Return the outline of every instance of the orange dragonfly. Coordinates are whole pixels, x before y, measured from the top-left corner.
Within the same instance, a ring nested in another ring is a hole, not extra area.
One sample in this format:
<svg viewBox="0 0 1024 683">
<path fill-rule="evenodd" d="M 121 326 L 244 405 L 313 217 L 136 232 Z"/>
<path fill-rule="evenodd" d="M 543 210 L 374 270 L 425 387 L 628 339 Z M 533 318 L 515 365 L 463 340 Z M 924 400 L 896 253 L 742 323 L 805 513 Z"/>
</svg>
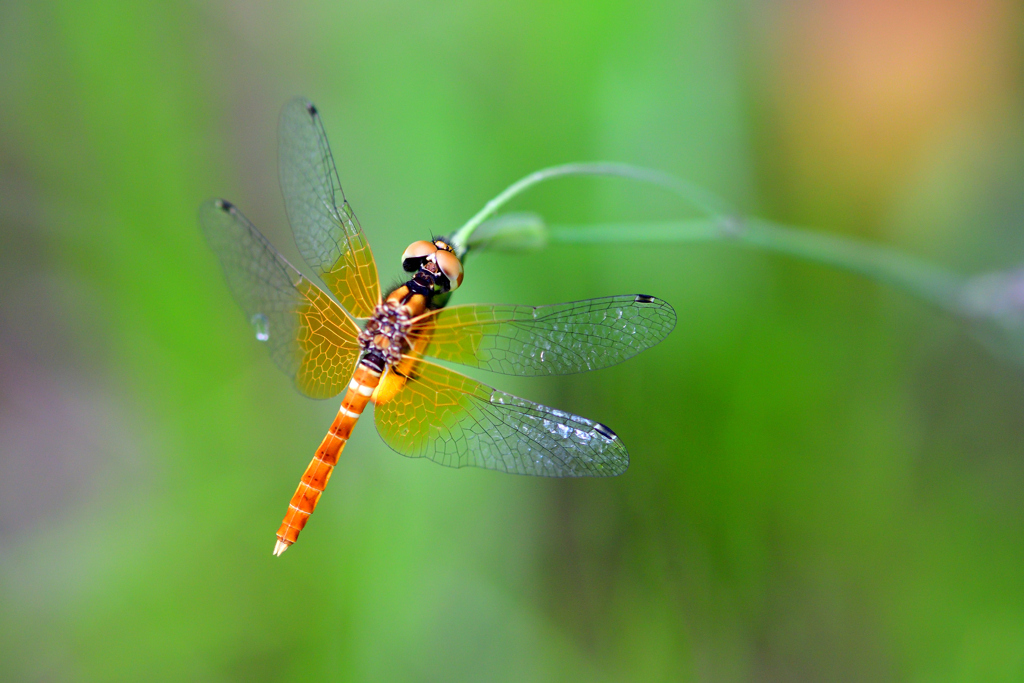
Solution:
<svg viewBox="0 0 1024 683">
<path fill-rule="evenodd" d="M 676 314 L 668 303 L 648 295 L 615 296 L 544 306 L 466 304 L 445 308 L 448 297 L 463 281 L 462 257 L 445 238 L 413 242 L 402 255 L 402 265 L 412 278 L 383 297 L 371 248 L 342 190 L 321 118 L 313 104 L 300 98 L 287 103 L 280 118 L 280 179 L 287 211 L 301 256 L 327 288 L 322 289 L 291 265 L 233 204 L 221 199 L 207 201 L 199 211 L 203 232 L 221 262 L 229 287 L 277 365 L 291 377 L 302 394 L 324 400 L 345 392 L 338 414 L 303 475 L 278 531 L 274 554 L 279 555 L 294 543 L 314 509 L 366 403 L 375 403 L 375 423 L 384 443 L 404 456 L 426 458 L 450 467 L 475 466 L 519 474 L 560 477 L 620 475 L 628 466 L 628 453 L 618 436 L 605 425 L 497 390 L 427 359 L 447 361 L 510 375 L 557 375 L 607 367 L 631 357 L 663 340 L 675 326 Z"/>
</svg>

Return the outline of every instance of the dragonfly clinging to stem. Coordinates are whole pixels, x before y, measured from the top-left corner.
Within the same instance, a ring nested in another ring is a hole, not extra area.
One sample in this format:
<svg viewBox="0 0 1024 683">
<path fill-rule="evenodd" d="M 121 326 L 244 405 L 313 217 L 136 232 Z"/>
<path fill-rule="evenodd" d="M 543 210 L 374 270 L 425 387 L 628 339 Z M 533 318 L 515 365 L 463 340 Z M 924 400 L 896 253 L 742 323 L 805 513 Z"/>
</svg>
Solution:
<svg viewBox="0 0 1024 683">
<path fill-rule="evenodd" d="M 628 453 L 618 436 L 604 424 L 504 393 L 429 360 L 447 361 L 504 374 L 537 376 L 572 373 L 611 366 L 657 344 L 672 331 L 677 317 L 669 303 L 648 295 L 622 295 L 544 306 L 470 304 L 446 307 L 450 295 L 463 281 L 462 255 L 447 238 L 415 241 L 402 254 L 402 266 L 411 278 L 383 296 L 370 246 L 343 192 L 320 115 L 312 103 L 298 98 L 287 103 L 280 118 L 280 178 L 288 216 L 302 257 L 331 293 L 320 288 L 291 265 L 233 204 L 223 199 L 208 200 L 199 211 L 204 234 L 220 260 L 230 288 L 277 365 L 292 378 L 300 392 L 322 400 L 344 393 L 340 409 L 300 481 L 277 534 L 274 555 L 279 555 L 294 543 L 314 509 L 366 404 L 375 403 L 375 422 L 382 440 L 402 455 L 426 458 L 451 467 L 475 466 L 519 474 L 560 477 L 619 475 L 628 467 Z"/>
</svg>

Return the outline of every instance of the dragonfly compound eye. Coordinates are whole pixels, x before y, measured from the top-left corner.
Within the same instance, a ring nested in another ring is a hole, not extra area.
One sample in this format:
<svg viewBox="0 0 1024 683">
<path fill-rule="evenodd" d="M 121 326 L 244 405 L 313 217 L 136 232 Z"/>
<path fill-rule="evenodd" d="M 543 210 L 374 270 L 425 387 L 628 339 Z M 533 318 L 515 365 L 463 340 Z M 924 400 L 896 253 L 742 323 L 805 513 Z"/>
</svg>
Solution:
<svg viewBox="0 0 1024 683">
<path fill-rule="evenodd" d="M 426 258 L 437 251 L 437 247 L 431 242 L 421 240 L 412 243 L 405 251 L 402 257 L 402 263 L 403 269 L 407 272 L 414 272 L 420 268 Z"/>
<path fill-rule="evenodd" d="M 463 277 L 463 270 L 460 261 L 456 255 L 450 251 L 438 250 L 435 254 L 435 261 L 438 267 L 450 283 L 449 291 L 457 289 L 461 284 Z"/>
</svg>

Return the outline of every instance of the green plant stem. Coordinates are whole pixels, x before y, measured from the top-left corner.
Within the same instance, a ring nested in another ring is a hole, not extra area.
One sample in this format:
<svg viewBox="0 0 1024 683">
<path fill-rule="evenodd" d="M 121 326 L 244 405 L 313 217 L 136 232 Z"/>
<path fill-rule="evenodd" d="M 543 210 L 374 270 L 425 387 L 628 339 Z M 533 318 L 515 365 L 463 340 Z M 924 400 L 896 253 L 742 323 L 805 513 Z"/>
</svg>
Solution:
<svg viewBox="0 0 1024 683">
<path fill-rule="evenodd" d="M 574 163 L 542 169 L 519 180 L 489 202 L 450 238 L 459 256 L 465 253 L 474 230 L 514 197 L 540 182 L 559 177 L 578 175 L 600 175 L 621 177 L 654 184 L 675 193 L 702 211 L 706 218 L 659 223 L 552 226 L 547 231 L 548 242 L 565 244 L 682 243 L 722 241 L 770 251 L 845 270 L 903 289 L 955 314 L 964 315 L 963 295 L 965 280 L 957 274 L 891 248 L 845 237 L 798 229 L 758 219 L 742 217 L 714 195 L 671 175 L 625 164 L 603 163 Z"/>
<path fill-rule="evenodd" d="M 549 227 L 548 243 L 578 244 L 669 243 L 674 244 L 719 241 L 770 251 L 845 270 L 906 290 L 950 312 L 963 314 L 960 294 L 965 280 L 957 274 L 891 248 L 843 237 L 792 228 L 757 219 L 739 220 L 727 218 L 635 224 L 562 225 Z"/>
<path fill-rule="evenodd" d="M 513 198 L 536 184 L 559 177 L 584 175 L 615 176 L 658 185 L 678 195 L 710 217 L 732 213 L 721 200 L 697 186 L 665 173 L 621 163 L 607 162 L 573 163 L 547 168 L 534 172 L 514 183 L 484 206 L 478 213 L 452 234 L 450 241 L 460 256 L 467 251 L 469 239 L 475 229 Z"/>
</svg>

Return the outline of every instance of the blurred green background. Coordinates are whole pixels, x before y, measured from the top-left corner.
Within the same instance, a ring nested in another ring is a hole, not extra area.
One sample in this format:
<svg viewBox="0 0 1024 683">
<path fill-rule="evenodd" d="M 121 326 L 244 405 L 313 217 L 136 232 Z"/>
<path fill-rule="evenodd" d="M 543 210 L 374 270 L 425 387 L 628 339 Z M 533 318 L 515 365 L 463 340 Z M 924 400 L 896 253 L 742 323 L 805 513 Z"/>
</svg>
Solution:
<svg viewBox="0 0 1024 683">
<path fill-rule="evenodd" d="M 538 254 L 471 256 L 457 302 L 547 303 L 620 293 L 650 292 L 674 304 L 680 323 L 668 341 L 622 366 L 585 375 L 533 380 L 477 375 L 505 390 L 606 422 L 631 449 L 631 469 L 615 480 L 537 480 L 411 461 L 389 451 L 364 419 L 300 543 L 280 559 L 271 557 L 274 534 L 300 475 L 338 408 L 299 397 L 253 337 L 196 225 L 196 207 L 209 196 L 229 197 L 288 256 L 298 262 L 276 180 L 276 123 L 281 105 L 296 93 L 310 97 L 322 111 L 344 185 L 390 282 L 407 243 L 456 228 L 505 185 L 536 168 L 566 161 L 617 160 L 659 168 L 711 189 L 755 215 L 889 244 L 969 273 L 1017 265 L 1024 255 L 1024 51 L 1021 6 L 1002 0 L 578 2 L 8 2 L 0 9 L 0 678 L 14 681 L 210 680 L 521 681 L 1010 681 L 1024 678 L 1024 375 L 976 346 L 961 324 L 900 293 L 824 267 L 720 245 L 552 247 Z M 559 224 L 691 216 L 674 197 L 629 181 L 590 178 L 550 182 L 513 203 Z"/>
</svg>

